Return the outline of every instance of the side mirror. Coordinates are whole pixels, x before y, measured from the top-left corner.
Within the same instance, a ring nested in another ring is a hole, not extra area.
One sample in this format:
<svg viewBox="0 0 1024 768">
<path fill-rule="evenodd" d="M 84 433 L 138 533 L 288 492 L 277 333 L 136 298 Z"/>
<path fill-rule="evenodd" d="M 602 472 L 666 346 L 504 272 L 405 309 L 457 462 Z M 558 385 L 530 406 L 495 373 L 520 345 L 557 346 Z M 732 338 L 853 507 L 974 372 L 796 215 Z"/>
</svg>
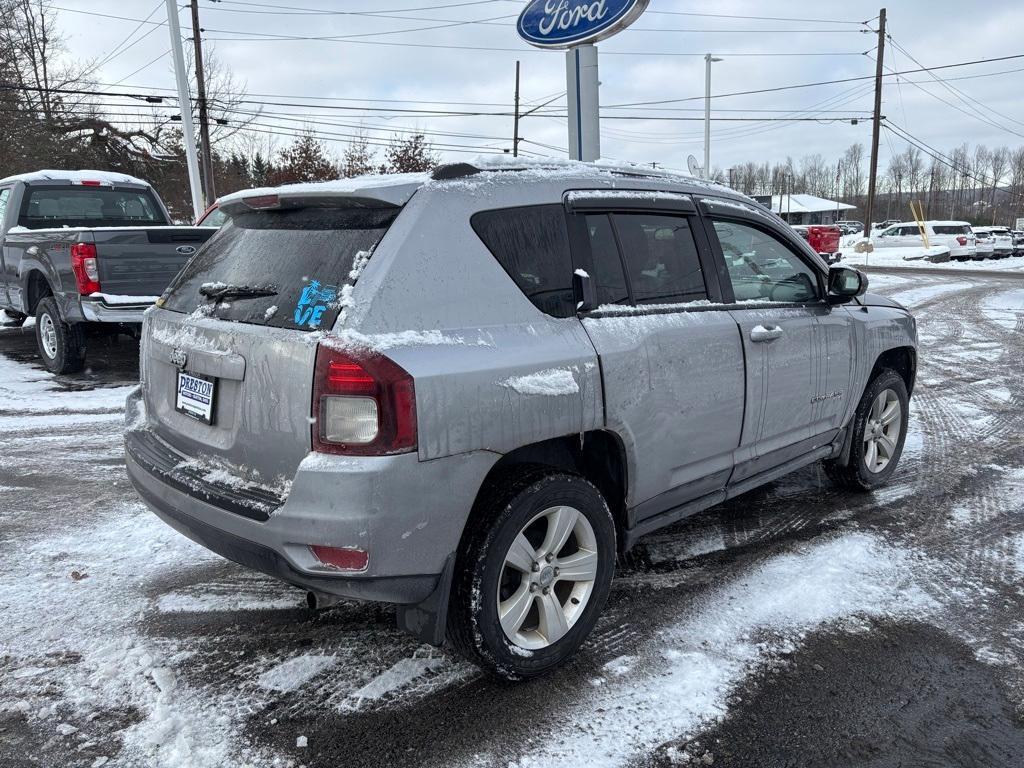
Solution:
<svg viewBox="0 0 1024 768">
<path fill-rule="evenodd" d="M 843 266 L 831 266 L 828 275 L 828 295 L 829 303 L 834 304 L 845 303 L 865 293 L 868 287 L 868 279 L 866 275 L 858 270 Z"/>
<path fill-rule="evenodd" d="M 596 287 L 594 280 L 584 269 L 578 269 L 574 271 L 573 280 L 573 288 L 577 312 L 585 312 L 597 309 L 598 305 Z"/>
</svg>

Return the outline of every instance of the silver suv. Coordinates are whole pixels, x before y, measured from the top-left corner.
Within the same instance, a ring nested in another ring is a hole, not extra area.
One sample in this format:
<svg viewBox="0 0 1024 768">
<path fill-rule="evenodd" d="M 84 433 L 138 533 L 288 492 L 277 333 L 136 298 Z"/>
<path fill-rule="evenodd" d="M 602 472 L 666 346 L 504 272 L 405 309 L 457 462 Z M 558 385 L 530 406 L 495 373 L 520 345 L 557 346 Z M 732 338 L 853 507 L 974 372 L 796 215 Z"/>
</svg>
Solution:
<svg viewBox="0 0 1024 768">
<path fill-rule="evenodd" d="M 594 627 L 608 594 L 616 559 L 640 537 L 818 460 L 843 486 L 869 491 L 890 479 L 902 452 L 916 367 L 916 322 L 900 305 L 865 292 L 867 279 L 853 268 L 829 267 L 782 221 L 746 197 L 695 180 L 623 167 L 565 164 L 548 167 L 456 165 L 426 175 L 370 178 L 238 193 L 220 202 L 230 220 L 183 270 L 144 321 L 140 388 L 128 398 L 128 470 L 140 495 L 165 522 L 217 553 L 306 589 L 313 608 L 350 598 L 395 603 L 400 626 L 433 645 L 446 642 L 485 668 L 513 679 L 543 674 L 573 654 Z"/>
</svg>

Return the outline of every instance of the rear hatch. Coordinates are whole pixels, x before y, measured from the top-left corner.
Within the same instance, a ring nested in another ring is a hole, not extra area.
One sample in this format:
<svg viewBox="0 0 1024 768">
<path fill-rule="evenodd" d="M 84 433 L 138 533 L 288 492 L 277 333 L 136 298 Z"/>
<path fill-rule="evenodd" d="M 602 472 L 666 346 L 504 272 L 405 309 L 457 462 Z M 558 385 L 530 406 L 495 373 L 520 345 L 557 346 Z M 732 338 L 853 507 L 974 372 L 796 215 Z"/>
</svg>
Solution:
<svg viewBox="0 0 1024 768">
<path fill-rule="evenodd" d="M 159 296 L 197 251 L 217 231 L 212 229 L 181 227 L 167 227 L 152 229 L 120 228 L 96 229 L 86 233 L 82 240 L 87 241 L 91 237 L 97 248 L 97 260 L 101 289 L 106 294 L 133 296 Z"/>
<path fill-rule="evenodd" d="M 143 388 L 153 431 L 164 442 L 199 467 L 199 478 L 248 489 L 250 485 L 285 488 L 310 448 L 312 387 L 319 332 L 331 329 L 342 309 L 350 285 L 401 209 L 382 202 L 339 200 L 289 201 L 288 209 L 252 210 L 239 203 L 220 232 L 183 270 L 148 317 L 143 343 Z"/>
</svg>

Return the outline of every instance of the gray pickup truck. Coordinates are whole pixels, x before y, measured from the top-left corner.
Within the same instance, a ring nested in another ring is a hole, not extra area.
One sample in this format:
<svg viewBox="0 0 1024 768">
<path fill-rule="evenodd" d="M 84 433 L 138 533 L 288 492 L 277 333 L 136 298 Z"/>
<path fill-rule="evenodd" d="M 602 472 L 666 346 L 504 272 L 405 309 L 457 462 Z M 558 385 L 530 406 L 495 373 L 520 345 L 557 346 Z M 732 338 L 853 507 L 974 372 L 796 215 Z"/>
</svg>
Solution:
<svg viewBox="0 0 1024 768">
<path fill-rule="evenodd" d="M 144 311 L 152 305 L 172 279 L 216 229 L 172 226 L 166 207 L 149 184 L 131 176 L 94 171 L 47 171 L 0 178 L 0 308 L 6 312 L 8 323 L 19 323 L 32 314 L 36 317 L 36 338 L 42 362 L 54 373 L 71 373 L 83 369 L 89 332 L 100 329 L 138 334 Z"/>
</svg>

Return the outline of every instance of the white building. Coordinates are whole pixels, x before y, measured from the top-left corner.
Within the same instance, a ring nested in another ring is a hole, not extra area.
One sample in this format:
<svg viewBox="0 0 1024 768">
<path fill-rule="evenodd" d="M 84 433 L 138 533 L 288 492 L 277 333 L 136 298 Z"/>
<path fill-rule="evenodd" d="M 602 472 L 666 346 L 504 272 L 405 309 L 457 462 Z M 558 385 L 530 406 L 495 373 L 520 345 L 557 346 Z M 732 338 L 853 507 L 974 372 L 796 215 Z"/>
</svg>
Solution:
<svg viewBox="0 0 1024 768">
<path fill-rule="evenodd" d="M 783 195 L 759 196 L 755 198 L 789 223 L 805 225 L 814 224 L 831 224 L 845 218 L 845 211 L 854 210 L 855 206 L 806 194 L 785 194 Z"/>
</svg>

